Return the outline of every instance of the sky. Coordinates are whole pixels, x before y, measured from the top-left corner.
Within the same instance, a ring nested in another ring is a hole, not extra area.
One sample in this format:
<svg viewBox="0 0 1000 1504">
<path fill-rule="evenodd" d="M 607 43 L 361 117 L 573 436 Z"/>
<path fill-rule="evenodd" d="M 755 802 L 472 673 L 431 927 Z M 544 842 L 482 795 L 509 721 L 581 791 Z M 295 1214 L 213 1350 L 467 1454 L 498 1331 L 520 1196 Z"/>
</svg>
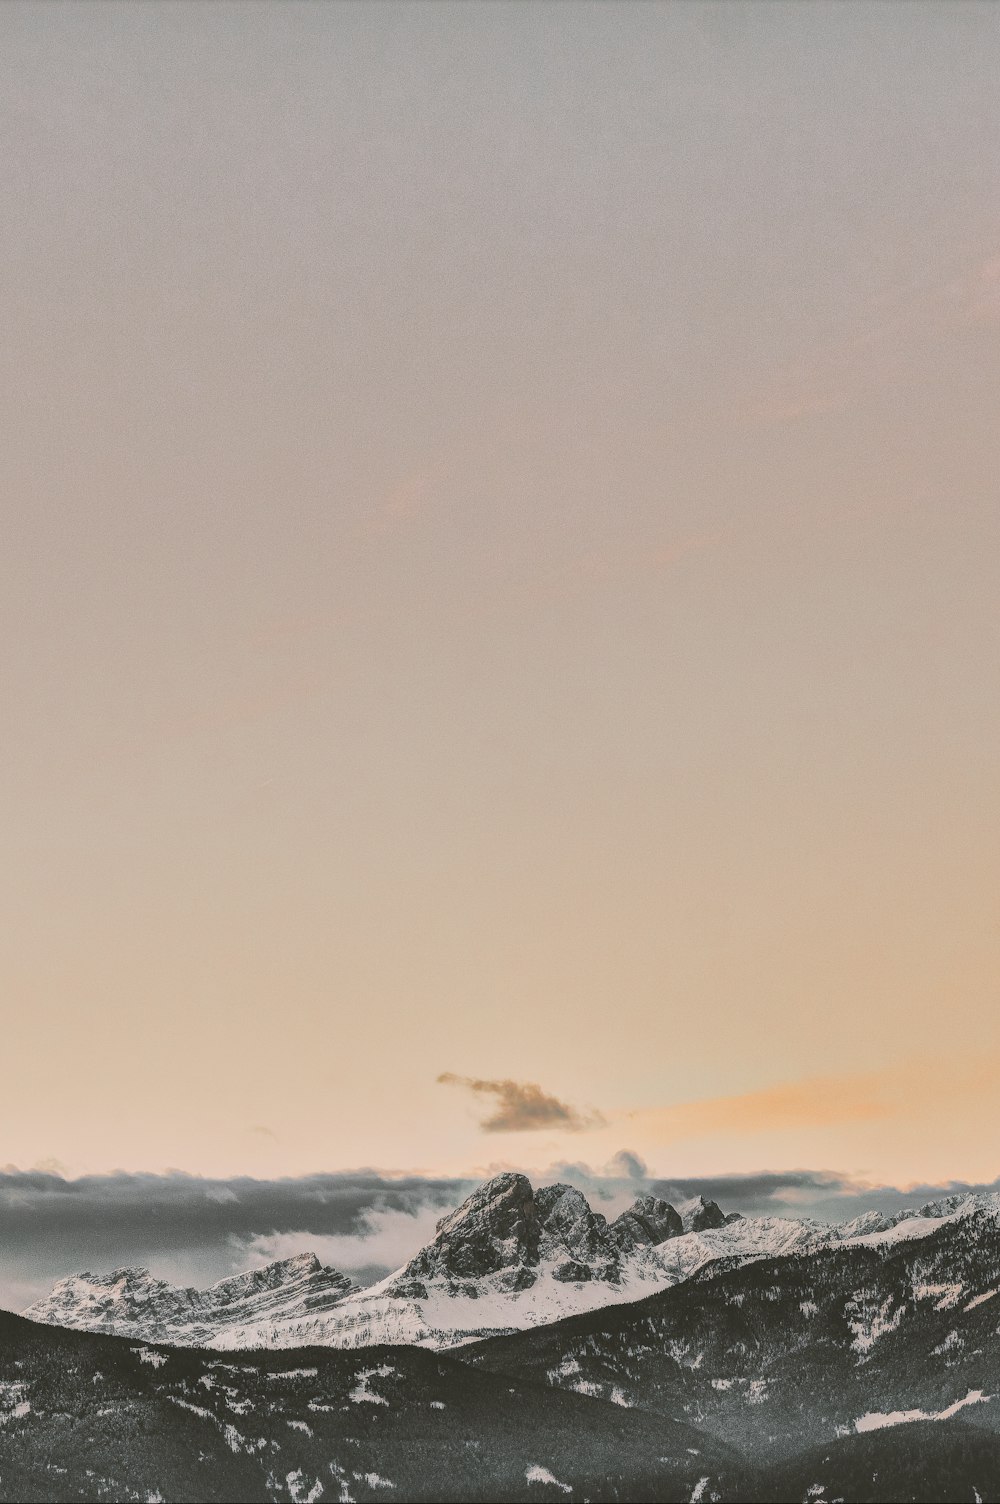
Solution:
<svg viewBox="0 0 1000 1504">
<path fill-rule="evenodd" d="M 656 1185 L 768 1174 L 819 1203 L 828 1185 L 898 1188 L 996 1179 L 1000 1072 L 998 795 L 1000 535 L 1000 11 L 993 4 L 467 4 L 8 3 L 0 8 L 4 292 L 0 583 L 2 1163 L 16 1175 L 148 1188 L 169 1170 L 222 1186 L 344 1174 L 433 1187 L 405 1206 L 371 1195 L 349 1217 L 402 1215 L 409 1238 L 484 1174 L 576 1164 L 617 1186 L 625 1152 Z M 255 1227 L 254 1237 L 302 1232 L 289 1209 Z"/>
</svg>

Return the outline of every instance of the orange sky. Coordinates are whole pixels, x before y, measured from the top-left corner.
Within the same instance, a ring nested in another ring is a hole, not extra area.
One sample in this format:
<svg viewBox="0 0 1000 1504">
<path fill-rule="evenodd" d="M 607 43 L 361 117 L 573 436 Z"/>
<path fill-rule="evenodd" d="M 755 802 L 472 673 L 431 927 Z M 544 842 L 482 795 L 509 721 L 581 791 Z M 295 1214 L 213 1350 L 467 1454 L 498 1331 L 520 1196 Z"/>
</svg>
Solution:
<svg viewBox="0 0 1000 1504">
<path fill-rule="evenodd" d="M 0 683 L 4 715 L 1 1161 L 272 1175 L 372 1165 L 456 1173 L 639 1153 L 661 1176 L 811 1165 L 886 1180 L 995 1177 L 1000 859 L 997 835 L 1000 302 L 1000 21 L 993 5 L 103 5 L 3 6 L 5 338 Z M 535 1085 L 571 1111 L 529 1131 L 482 1132 L 490 1104 L 447 1075 Z"/>
</svg>

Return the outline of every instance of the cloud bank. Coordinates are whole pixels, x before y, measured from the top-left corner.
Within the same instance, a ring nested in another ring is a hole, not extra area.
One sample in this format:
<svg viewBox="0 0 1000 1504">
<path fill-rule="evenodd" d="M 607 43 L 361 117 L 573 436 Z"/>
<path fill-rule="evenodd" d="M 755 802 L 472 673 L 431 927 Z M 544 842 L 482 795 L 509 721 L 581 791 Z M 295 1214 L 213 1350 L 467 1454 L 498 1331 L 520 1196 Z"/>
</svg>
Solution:
<svg viewBox="0 0 1000 1504">
<path fill-rule="evenodd" d="M 183 1283 L 203 1284 L 279 1256 L 280 1239 L 295 1238 L 294 1252 L 325 1245 L 338 1254 L 339 1267 L 358 1280 L 380 1278 L 432 1235 L 434 1222 L 464 1198 L 474 1182 L 456 1178 L 394 1177 L 371 1172 L 325 1174 L 269 1180 L 248 1178 L 212 1179 L 175 1172 L 166 1174 L 120 1173 L 68 1179 L 47 1170 L 20 1171 L 10 1166 L 0 1172 L 0 1306 L 19 1310 L 64 1274 L 132 1265 L 147 1267 L 159 1276 Z"/>
<path fill-rule="evenodd" d="M 51 1171 L 8 1169 L 0 1170 L 0 1307 L 21 1310 L 66 1274 L 138 1264 L 175 1283 L 205 1285 L 234 1272 L 309 1249 L 361 1283 L 373 1282 L 402 1264 L 433 1236 L 437 1221 L 484 1178 L 395 1177 L 372 1171 L 269 1180 L 203 1178 L 176 1172 L 164 1175 L 123 1173 L 67 1179 Z M 893 1210 L 959 1191 L 999 1190 L 1000 1180 L 987 1185 L 952 1182 L 901 1187 L 870 1184 L 835 1172 L 800 1170 L 673 1179 L 651 1176 L 638 1154 L 622 1148 L 603 1169 L 576 1162 L 559 1162 L 531 1178 L 536 1185 L 561 1180 L 578 1186 L 605 1215 L 614 1215 L 645 1190 L 675 1202 L 700 1194 L 719 1202 L 725 1211 L 844 1220 L 870 1208 Z M 489 1172 L 517 1165 L 495 1165 Z"/>
</svg>

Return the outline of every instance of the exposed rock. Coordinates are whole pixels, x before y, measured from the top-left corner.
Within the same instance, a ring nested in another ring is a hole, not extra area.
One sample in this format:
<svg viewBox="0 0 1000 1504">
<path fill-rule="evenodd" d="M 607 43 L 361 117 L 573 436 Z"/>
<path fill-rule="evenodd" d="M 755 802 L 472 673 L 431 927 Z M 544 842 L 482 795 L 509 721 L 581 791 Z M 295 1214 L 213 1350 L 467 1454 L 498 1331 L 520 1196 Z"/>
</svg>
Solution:
<svg viewBox="0 0 1000 1504">
<path fill-rule="evenodd" d="M 535 1208 L 540 1228 L 539 1255 L 544 1260 L 556 1260 L 568 1253 L 570 1263 L 585 1270 L 580 1279 L 596 1278 L 616 1281 L 620 1276 L 619 1250 L 610 1235 L 606 1217 L 593 1211 L 580 1191 L 568 1185 L 558 1184 L 540 1189 L 535 1196 Z"/>
<path fill-rule="evenodd" d="M 610 1233 L 623 1250 L 630 1251 L 638 1247 L 656 1245 L 683 1232 L 681 1217 L 672 1205 L 652 1195 L 647 1195 L 639 1198 L 611 1224 Z"/>
<path fill-rule="evenodd" d="M 726 1219 L 720 1207 L 713 1201 L 709 1201 L 703 1196 L 698 1196 L 684 1203 L 678 1208 L 684 1232 L 700 1232 L 718 1228 L 724 1225 Z"/>
<path fill-rule="evenodd" d="M 459 1207 L 439 1222 L 435 1238 L 408 1264 L 398 1277 L 400 1290 L 408 1282 L 438 1279 L 459 1280 L 466 1278 L 478 1279 L 500 1271 L 537 1263 L 539 1236 L 538 1222 L 531 1183 L 522 1175 L 507 1171 L 484 1183 Z"/>
</svg>

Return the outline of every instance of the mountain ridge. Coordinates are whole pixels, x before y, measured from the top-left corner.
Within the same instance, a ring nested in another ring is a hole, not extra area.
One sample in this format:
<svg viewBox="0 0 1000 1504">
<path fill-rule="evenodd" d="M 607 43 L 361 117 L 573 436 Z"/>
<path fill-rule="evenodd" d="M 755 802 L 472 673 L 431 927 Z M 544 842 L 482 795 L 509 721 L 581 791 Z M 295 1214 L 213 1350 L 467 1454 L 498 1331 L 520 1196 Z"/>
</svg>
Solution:
<svg viewBox="0 0 1000 1504">
<path fill-rule="evenodd" d="M 399 1269 L 364 1290 L 311 1254 L 302 1254 L 219 1280 L 207 1290 L 179 1289 L 143 1270 L 119 1269 L 105 1275 L 69 1275 L 23 1313 L 31 1320 L 178 1344 L 222 1348 L 291 1347 L 314 1343 L 349 1348 L 387 1341 L 447 1348 L 494 1334 L 538 1327 L 577 1313 L 633 1302 L 689 1279 L 703 1268 L 811 1252 L 828 1245 L 889 1245 L 979 1212 L 1000 1216 L 1000 1196 L 963 1193 L 892 1213 L 870 1212 L 839 1225 L 779 1217 L 743 1217 L 699 1196 L 676 1207 L 651 1195 L 640 1196 L 610 1224 L 575 1187 L 558 1183 L 534 1189 L 525 1175 L 506 1171 L 479 1186 L 462 1204 L 439 1220 L 434 1238 Z"/>
</svg>

